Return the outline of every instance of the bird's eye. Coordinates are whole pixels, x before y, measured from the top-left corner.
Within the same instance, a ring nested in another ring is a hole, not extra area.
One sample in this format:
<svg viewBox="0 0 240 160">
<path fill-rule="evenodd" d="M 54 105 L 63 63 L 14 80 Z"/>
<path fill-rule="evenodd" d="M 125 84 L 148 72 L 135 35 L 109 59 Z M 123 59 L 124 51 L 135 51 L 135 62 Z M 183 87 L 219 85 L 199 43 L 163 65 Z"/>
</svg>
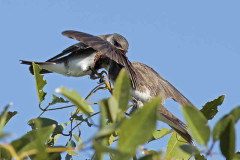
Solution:
<svg viewBox="0 0 240 160">
<path fill-rule="evenodd" d="M 121 46 L 115 39 L 114 41 L 114 46 L 118 47 L 122 47 Z"/>
</svg>

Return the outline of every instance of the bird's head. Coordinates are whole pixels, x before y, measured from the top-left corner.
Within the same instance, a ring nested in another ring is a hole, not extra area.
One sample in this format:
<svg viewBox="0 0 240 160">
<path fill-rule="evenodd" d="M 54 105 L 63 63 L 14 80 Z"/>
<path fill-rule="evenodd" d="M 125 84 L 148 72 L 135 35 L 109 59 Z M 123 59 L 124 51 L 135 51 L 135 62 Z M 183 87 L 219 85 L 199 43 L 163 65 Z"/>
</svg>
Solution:
<svg viewBox="0 0 240 160">
<path fill-rule="evenodd" d="M 125 54 L 127 53 L 129 45 L 127 40 L 121 35 L 117 33 L 112 34 L 102 35 L 98 36 L 98 37 L 102 38 L 102 39 L 107 41 L 113 45 L 117 48 L 119 49 Z"/>
</svg>

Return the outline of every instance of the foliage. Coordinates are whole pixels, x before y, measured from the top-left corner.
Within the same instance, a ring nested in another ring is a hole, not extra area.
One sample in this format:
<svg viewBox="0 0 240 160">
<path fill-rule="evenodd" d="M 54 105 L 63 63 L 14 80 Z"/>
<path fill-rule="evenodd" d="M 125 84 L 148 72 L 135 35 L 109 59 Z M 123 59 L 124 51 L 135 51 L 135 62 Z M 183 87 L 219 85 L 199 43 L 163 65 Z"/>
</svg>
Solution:
<svg viewBox="0 0 240 160">
<path fill-rule="evenodd" d="M 219 143 L 222 155 L 229 159 L 239 159 L 239 153 L 235 153 L 235 144 L 236 140 L 235 125 L 240 117 L 240 106 L 234 109 L 228 114 L 221 118 L 212 129 L 208 126 L 208 121 L 214 118 L 218 111 L 218 107 L 223 103 L 225 95 L 223 95 L 214 100 L 207 103 L 199 110 L 191 106 L 183 106 L 182 109 L 187 125 L 195 141 L 195 145 L 186 144 L 185 140 L 172 130 L 166 128 L 156 129 L 158 107 L 161 103 L 161 97 L 156 97 L 137 110 L 130 114 L 127 113 L 130 106 L 128 105 L 130 97 L 130 80 L 124 69 L 119 75 L 116 81 L 114 91 L 110 87 L 109 82 L 105 81 L 96 88 L 84 99 L 76 91 L 67 89 L 63 87 L 56 89 L 56 92 L 63 96 L 67 99 L 53 95 L 52 101 L 48 103 L 47 107 L 43 108 L 41 106 L 45 99 L 46 94 L 43 90 L 47 83 L 39 73 L 40 69 L 37 64 L 33 64 L 36 84 L 36 88 L 39 101 L 39 107 L 42 111 L 39 117 L 29 120 L 28 124 L 33 129 L 21 137 L 9 143 L 0 144 L 0 159 L 14 159 L 19 160 L 27 158 L 34 159 L 62 159 L 65 154 L 65 159 L 71 159 L 75 157 L 81 157 L 83 152 L 87 150 L 91 151 L 92 155 L 91 159 L 100 160 L 106 159 L 117 160 L 137 159 L 142 160 L 177 159 L 189 159 L 193 157 L 197 160 L 204 160 L 215 156 L 212 152 L 215 142 L 220 141 Z M 42 117 L 42 113 L 52 110 L 63 109 L 69 107 L 76 107 L 69 117 L 70 121 L 65 123 L 60 123 L 53 119 L 46 117 Z M 99 104 L 100 108 L 100 112 L 95 112 L 87 101 L 98 89 L 108 89 L 113 95 L 107 99 L 103 99 Z M 15 116 L 17 112 L 8 111 L 11 105 L 7 105 L 0 115 L 0 138 L 2 139 L 10 135 L 4 132 L 4 127 L 11 118 Z M 171 134 L 165 151 L 153 150 L 148 150 L 142 146 L 156 140 L 161 144 L 161 138 Z M 82 139 L 81 130 L 81 126 L 84 122 L 91 131 L 91 127 L 97 127 L 97 132 L 88 140 Z M 65 144 L 57 147 L 56 142 L 62 136 L 69 137 Z M 66 105 L 63 107 L 49 109 L 49 106 L 53 106 L 57 103 Z M 99 122 L 93 122 L 92 118 L 100 113 L 100 118 Z M 70 130 L 66 131 L 66 126 L 70 126 Z M 143 154 L 138 154 L 140 150 Z M 68 102 L 72 104 L 67 106 Z M 105 85 L 105 87 L 100 86 Z"/>
<path fill-rule="evenodd" d="M 182 107 L 183 112 L 186 120 L 187 121 L 187 125 L 191 131 L 194 138 L 199 144 L 204 145 L 206 146 L 208 141 L 210 137 L 210 128 L 207 123 L 207 120 L 203 114 L 197 108 L 185 106 L 186 107 Z M 192 116 L 193 115 L 195 116 Z"/>
</svg>

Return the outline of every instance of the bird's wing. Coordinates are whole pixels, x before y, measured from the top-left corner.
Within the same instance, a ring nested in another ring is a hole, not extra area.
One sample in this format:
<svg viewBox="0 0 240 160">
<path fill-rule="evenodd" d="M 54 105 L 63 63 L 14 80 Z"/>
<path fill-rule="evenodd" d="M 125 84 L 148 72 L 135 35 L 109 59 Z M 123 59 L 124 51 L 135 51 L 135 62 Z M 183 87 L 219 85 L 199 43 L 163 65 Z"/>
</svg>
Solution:
<svg viewBox="0 0 240 160">
<path fill-rule="evenodd" d="M 113 45 L 107 41 L 104 40 L 99 37 L 91 35 L 86 33 L 75 31 L 68 30 L 70 31 L 66 31 L 62 32 L 63 35 L 77 40 L 80 41 L 85 44 L 97 51 L 102 53 L 105 56 L 109 58 L 119 64 L 123 66 L 129 74 L 132 84 L 133 88 L 135 88 L 138 84 L 135 71 L 134 70 L 131 63 L 128 59 L 122 52 L 122 51 L 118 49 Z"/>
<path fill-rule="evenodd" d="M 146 87 L 151 90 L 154 94 L 153 96 L 158 96 L 158 95 L 162 96 L 163 100 L 170 98 L 171 98 L 182 105 L 189 105 L 193 106 L 193 104 L 183 95 L 172 85 L 166 80 L 158 74 L 155 70 L 148 66 L 139 62 L 132 62 L 133 66 L 138 74 L 140 74 L 142 75 L 138 77 L 142 79 L 139 81 L 143 81 L 146 83 Z"/>
<path fill-rule="evenodd" d="M 84 50 L 90 47 L 87 46 L 87 45 L 81 42 L 77 43 L 65 49 L 59 54 L 47 60 L 47 62 L 52 61 L 54 61 L 60 58 L 61 58 L 66 55 L 70 53 L 76 52 L 80 53 L 80 51 Z"/>
</svg>

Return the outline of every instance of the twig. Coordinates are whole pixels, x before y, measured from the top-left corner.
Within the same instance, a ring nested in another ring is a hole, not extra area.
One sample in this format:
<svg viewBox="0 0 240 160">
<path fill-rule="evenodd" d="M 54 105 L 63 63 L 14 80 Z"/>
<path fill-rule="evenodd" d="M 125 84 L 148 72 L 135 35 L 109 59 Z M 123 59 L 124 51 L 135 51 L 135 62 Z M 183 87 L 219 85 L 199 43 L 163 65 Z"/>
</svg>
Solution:
<svg viewBox="0 0 240 160">
<path fill-rule="evenodd" d="M 213 142 L 211 146 L 208 150 L 206 154 L 206 159 L 207 157 L 207 156 L 211 155 L 211 152 L 215 144 L 215 142 Z"/>
<path fill-rule="evenodd" d="M 63 109 L 73 107 L 76 105 L 72 105 L 61 107 L 56 108 L 48 109 L 50 106 L 51 105 L 47 105 L 47 107 L 43 108 L 41 107 L 41 103 L 38 104 L 40 105 L 38 105 L 40 109 L 40 110 L 44 111 L 37 117 L 41 117 L 42 116 L 44 112 L 49 111 Z M 85 99 L 86 100 L 88 100 L 96 91 L 100 89 L 105 89 L 100 87 L 102 85 L 104 85 L 104 83 L 101 84 L 97 85 L 90 93 Z M 91 104 L 99 104 L 97 103 L 88 103 Z"/>
<path fill-rule="evenodd" d="M 100 113 L 101 112 L 97 112 L 87 117 L 86 119 L 88 119 Z M 83 121 L 82 121 L 75 126 L 73 128 L 71 131 L 73 131 L 77 126 L 81 125 L 81 123 L 85 122 Z"/>
</svg>

